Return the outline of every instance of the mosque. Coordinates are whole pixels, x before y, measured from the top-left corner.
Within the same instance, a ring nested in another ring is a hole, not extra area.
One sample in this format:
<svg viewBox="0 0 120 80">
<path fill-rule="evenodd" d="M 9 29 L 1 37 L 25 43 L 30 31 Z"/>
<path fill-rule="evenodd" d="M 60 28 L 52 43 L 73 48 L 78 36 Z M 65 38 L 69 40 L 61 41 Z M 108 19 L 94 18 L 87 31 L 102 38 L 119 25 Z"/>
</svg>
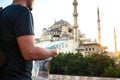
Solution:
<svg viewBox="0 0 120 80">
<path fill-rule="evenodd" d="M 45 44 L 47 42 L 52 42 L 61 41 L 65 41 L 63 40 L 67 41 L 66 43 L 61 45 L 60 48 L 61 46 L 61 52 L 66 53 L 70 53 L 81 52 L 85 55 L 96 52 L 103 53 L 107 52 L 106 51 L 106 49 L 107 47 L 102 46 L 101 43 L 101 30 L 100 21 L 99 8 L 97 8 L 97 14 L 98 18 L 97 16 L 98 20 L 97 18 L 98 28 L 98 41 L 94 40 L 95 41 L 91 41 L 91 40 L 86 38 L 85 34 L 81 33 L 79 29 L 77 28 L 79 28 L 78 23 L 78 18 L 77 20 L 78 16 L 77 7 L 78 3 L 77 0 L 75 0 L 73 1 L 74 13 L 73 11 L 74 24 L 72 25 L 68 22 L 62 19 L 56 22 L 54 22 L 54 24 L 47 29 L 48 28 L 44 28 L 42 31 L 42 34 L 40 38 L 39 37 L 40 43 L 37 45 Z"/>
<path fill-rule="evenodd" d="M 41 45 L 46 43 L 47 42 L 65 41 L 67 41 L 67 43 L 63 44 L 59 47 L 61 47 L 61 52 L 66 53 L 70 53 L 81 52 L 85 55 L 96 52 L 103 53 L 105 53 L 107 48 L 107 47 L 102 46 L 101 43 L 101 32 L 100 19 L 99 8 L 97 8 L 97 19 L 98 27 L 97 25 L 98 31 L 98 38 L 97 40 L 99 41 L 93 40 L 95 41 L 91 41 L 91 40 L 86 38 L 85 34 L 81 33 L 79 29 L 77 28 L 79 28 L 78 23 L 78 18 L 77 20 L 78 16 L 77 7 L 78 3 L 77 0 L 74 0 L 73 3 L 74 11 L 73 9 L 74 13 L 73 11 L 74 24 L 71 25 L 70 23 L 62 19 L 56 22 L 47 29 L 48 28 L 44 28 L 42 31 L 42 34 L 40 38 L 39 39 L 39 43 L 37 43 L 37 45 Z M 116 34 L 115 27 L 114 30 L 114 41 L 115 51 L 117 54 L 117 49 Z M 0 12 L 2 9 L 2 7 L 0 7 Z"/>
</svg>

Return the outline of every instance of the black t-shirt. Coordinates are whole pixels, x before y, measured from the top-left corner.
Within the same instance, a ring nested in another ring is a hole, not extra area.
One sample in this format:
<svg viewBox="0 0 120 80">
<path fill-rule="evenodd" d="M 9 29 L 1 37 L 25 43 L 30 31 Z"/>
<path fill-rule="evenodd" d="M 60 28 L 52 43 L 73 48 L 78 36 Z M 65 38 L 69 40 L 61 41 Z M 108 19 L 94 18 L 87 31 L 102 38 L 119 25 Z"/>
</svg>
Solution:
<svg viewBox="0 0 120 80">
<path fill-rule="evenodd" d="M 18 37 L 25 35 L 34 35 L 33 18 L 30 10 L 27 8 L 21 5 L 11 5 L 7 7 L 6 7 L 2 13 L 1 15 L 0 13 L 0 45 L 3 50 L 4 52 L 5 50 L 7 60 L 5 68 L 3 69 L 3 73 L 1 73 L 5 75 L 0 75 L 0 80 L 9 80 L 13 80 L 15 79 L 13 78 L 17 78 L 15 80 L 27 80 L 31 80 L 32 61 L 25 61 L 22 56 L 20 50 L 18 46 L 17 40 L 17 36 Z M 5 76 L 7 77 L 9 78 L 5 78 Z M 3 79 L 2 78 L 2 76 L 3 76 Z"/>
</svg>

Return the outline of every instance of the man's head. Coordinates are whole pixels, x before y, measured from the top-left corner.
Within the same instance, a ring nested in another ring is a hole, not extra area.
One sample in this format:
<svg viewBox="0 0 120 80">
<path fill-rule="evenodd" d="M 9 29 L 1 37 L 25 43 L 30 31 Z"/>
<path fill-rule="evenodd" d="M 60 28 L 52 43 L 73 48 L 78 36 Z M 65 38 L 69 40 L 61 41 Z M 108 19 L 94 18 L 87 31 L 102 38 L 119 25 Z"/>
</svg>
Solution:
<svg viewBox="0 0 120 80">
<path fill-rule="evenodd" d="M 13 0 L 13 4 L 20 4 L 27 7 L 31 10 L 33 9 L 33 6 L 34 0 Z"/>
</svg>

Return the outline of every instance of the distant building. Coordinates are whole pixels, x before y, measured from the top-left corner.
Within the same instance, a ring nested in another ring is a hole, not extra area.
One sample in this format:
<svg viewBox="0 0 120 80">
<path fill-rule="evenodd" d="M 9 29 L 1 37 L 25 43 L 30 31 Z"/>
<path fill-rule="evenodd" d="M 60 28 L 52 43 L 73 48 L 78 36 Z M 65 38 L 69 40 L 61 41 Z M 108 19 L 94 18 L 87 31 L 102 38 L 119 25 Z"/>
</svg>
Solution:
<svg viewBox="0 0 120 80">
<path fill-rule="evenodd" d="M 73 4 L 74 8 L 74 12 L 73 14 L 74 20 L 74 24 L 72 25 L 66 21 L 62 19 L 56 22 L 51 26 L 47 29 L 48 28 L 44 28 L 42 31 L 42 34 L 40 38 L 40 43 L 37 45 L 41 45 L 44 44 L 48 42 L 53 42 L 58 41 L 65 40 L 68 42 L 62 45 L 61 46 L 61 52 L 66 53 L 71 53 L 80 52 L 84 54 L 85 55 L 96 52 L 102 53 L 105 52 L 105 48 L 102 46 L 100 45 L 102 44 L 95 42 L 97 41 L 91 41 L 91 40 L 86 38 L 85 34 L 81 33 L 79 29 L 78 31 L 78 27 L 79 27 L 77 23 L 78 22 L 77 17 L 78 17 L 77 8 L 78 3 L 77 0 L 74 0 Z M 97 23 L 100 24 L 100 23 L 101 22 Z M 101 31 L 99 30 L 98 30 L 99 32 Z"/>
<path fill-rule="evenodd" d="M 70 23 L 66 22 L 68 21 L 61 20 L 56 22 L 52 25 L 52 26 L 47 29 L 45 27 L 42 32 L 42 36 L 40 38 L 40 44 L 43 44 L 47 42 L 53 42 L 58 41 L 65 40 L 68 42 L 62 45 L 61 46 L 61 52 L 67 53 L 71 52 L 75 52 L 78 47 L 77 45 L 75 47 L 74 44 L 78 44 L 77 42 L 75 43 L 74 41 L 73 28 Z M 79 32 L 79 38 L 83 39 L 80 41 L 85 41 L 86 39 L 84 34 L 80 34 Z"/>
<path fill-rule="evenodd" d="M 95 42 L 86 42 L 82 45 L 84 45 L 84 51 L 86 54 L 85 55 L 92 53 L 99 52 L 100 53 L 104 53 L 106 48 L 100 45 L 99 43 Z"/>
<path fill-rule="evenodd" d="M 61 46 L 61 52 L 65 53 L 74 52 L 81 52 L 85 55 L 96 52 L 103 53 L 101 52 L 105 52 L 105 48 L 95 41 L 90 41 L 88 38 L 87 40 L 85 34 L 83 34 L 79 32 L 78 37 L 79 35 L 79 39 L 78 46 L 76 45 L 75 47 L 74 42 L 73 27 L 72 28 L 71 24 L 66 21 L 62 20 L 55 22 L 52 26 L 47 29 L 45 27 L 42 31 L 42 36 L 40 37 L 40 41 L 39 45 L 44 44 L 48 42 L 53 42 L 58 41 L 65 40 L 68 42 L 62 45 Z"/>
</svg>

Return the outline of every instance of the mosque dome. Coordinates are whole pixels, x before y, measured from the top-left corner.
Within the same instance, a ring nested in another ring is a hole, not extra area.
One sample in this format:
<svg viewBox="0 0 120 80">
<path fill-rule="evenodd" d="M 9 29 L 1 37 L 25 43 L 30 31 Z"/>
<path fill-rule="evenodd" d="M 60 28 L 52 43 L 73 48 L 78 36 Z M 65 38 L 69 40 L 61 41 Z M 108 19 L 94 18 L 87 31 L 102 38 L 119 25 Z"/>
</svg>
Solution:
<svg viewBox="0 0 120 80">
<path fill-rule="evenodd" d="M 55 28 L 59 29 L 57 28 L 61 29 L 63 26 L 66 27 L 71 28 L 71 24 L 66 21 L 61 19 L 61 20 L 54 23 L 49 29 L 57 29 Z"/>
<path fill-rule="evenodd" d="M 54 26 L 55 25 L 60 25 L 60 24 L 64 26 L 70 25 L 70 23 L 68 23 L 68 22 L 61 19 L 60 21 L 55 22 Z"/>
</svg>

